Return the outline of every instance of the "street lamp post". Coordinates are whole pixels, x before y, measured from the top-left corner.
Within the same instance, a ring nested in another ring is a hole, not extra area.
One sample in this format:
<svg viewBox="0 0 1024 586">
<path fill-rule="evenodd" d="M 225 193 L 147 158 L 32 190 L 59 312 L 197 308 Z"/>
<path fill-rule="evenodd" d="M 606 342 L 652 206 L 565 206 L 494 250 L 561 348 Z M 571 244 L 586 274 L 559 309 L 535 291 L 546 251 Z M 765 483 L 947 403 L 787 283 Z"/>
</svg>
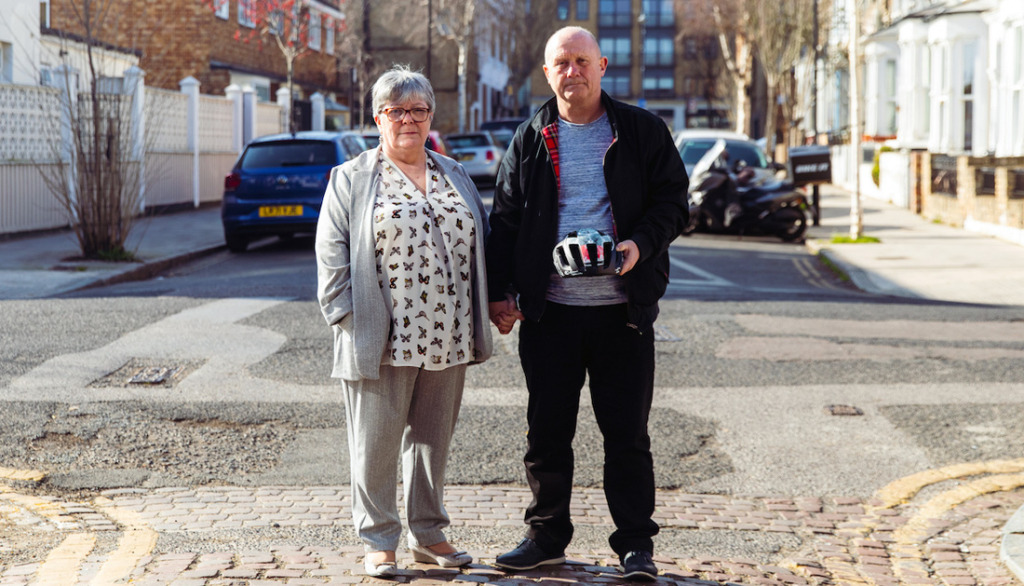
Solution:
<svg viewBox="0 0 1024 586">
<path fill-rule="evenodd" d="M 646 40 L 646 14 L 642 5 L 641 10 L 637 18 L 640 29 L 640 61 L 639 65 L 640 79 L 640 88 L 638 105 L 642 108 L 646 108 L 645 74 L 646 48 L 645 44 Z"/>
</svg>

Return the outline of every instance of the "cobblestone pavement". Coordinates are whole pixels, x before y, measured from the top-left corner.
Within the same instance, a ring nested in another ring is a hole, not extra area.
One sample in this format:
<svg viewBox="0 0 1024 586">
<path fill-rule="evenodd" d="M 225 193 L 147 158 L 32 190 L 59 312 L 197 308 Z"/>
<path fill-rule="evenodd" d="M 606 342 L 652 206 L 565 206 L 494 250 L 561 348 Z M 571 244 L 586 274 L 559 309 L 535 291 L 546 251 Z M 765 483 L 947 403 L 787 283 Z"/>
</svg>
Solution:
<svg viewBox="0 0 1024 586">
<path fill-rule="evenodd" d="M 41 584 L 253 585 L 380 582 L 361 575 L 361 551 L 350 536 L 326 547 L 287 540 L 287 546 L 242 538 L 265 531 L 332 529 L 342 535 L 350 526 L 348 486 L 333 487 L 225 487 L 106 491 L 78 502 L 28 494 L 31 490 L 0 487 L 0 585 Z M 786 535 L 798 546 L 781 550 L 771 562 L 727 556 L 689 556 L 668 550 L 655 552 L 663 584 L 876 584 L 995 585 L 1019 583 L 998 558 L 1002 526 L 1024 503 L 1024 476 L 1012 467 L 967 465 L 925 472 L 888 485 L 871 498 L 833 498 L 741 497 L 658 491 L 657 519 L 665 530 L 696 533 L 739 532 Z M 522 512 L 531 497 L 525 487 L 455 486 L 446 492 L 453 541 L 473 554 L 478 562 L 460 572 L 412 563 L 408 552 L 398 551 L 402 573 L 393 581 L 421 584 L 468 582 L 503 584 L 621 583 L 610 549 L 568 549 L 566 565 L 506 574 L 488 564 L 513 543 L 471 543 L 474 528 L 522 527 Z M 612 525 L 602 492 L 583 488 L 574 494 L 574 520 L 579 531 L 589 527 L 605 535 Z M 41 541 L 35 559 L 8 562 L 32 536 Z"/>
</svg>

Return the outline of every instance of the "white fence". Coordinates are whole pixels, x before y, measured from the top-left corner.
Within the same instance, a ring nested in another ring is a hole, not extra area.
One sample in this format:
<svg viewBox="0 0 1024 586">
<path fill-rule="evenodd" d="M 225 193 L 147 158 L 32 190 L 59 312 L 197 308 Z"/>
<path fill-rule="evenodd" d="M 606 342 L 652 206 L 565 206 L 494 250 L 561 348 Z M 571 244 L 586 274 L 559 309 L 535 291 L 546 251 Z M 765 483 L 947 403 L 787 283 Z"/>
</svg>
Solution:
<svg viewBox="0 0 1024 586">
<path fill-rule="evenodd" d="M 245 133 L 245 103 L 256 104 L 252 90 L 229 87 L 226 96 L 202 96 L 196 79 L 186 77 L 179 92 L 148 88 L 136 94 L 146 96 L 141 110 L 144 151 L 144 182 L 141 195 L 143 208 L 209 203 L 220 201 L 224 177 L 237 157 L 245 141 L 254 136 L 283 132 L 287 127 L 288 107 L 278 104 L 258 104 L 250 115 L 255 122 L 256 133 Z M 43 178 L 43 171 L 66 160 L 60 141 L 61 91 L 54 88 L 0 84 L 0 234 L 5 234 L 64 227 L 70 222 L 57 194 L 52 193 Z M 126 79 L 143 79 L 138 70 Z"/>
</svg>

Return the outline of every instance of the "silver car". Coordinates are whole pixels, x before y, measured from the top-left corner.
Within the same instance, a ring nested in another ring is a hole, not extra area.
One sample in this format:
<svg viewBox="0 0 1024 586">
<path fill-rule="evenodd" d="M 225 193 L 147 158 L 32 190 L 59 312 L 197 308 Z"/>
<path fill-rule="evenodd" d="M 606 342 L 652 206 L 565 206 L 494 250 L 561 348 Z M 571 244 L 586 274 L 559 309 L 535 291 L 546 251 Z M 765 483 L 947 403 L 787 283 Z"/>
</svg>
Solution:
<svg viewBox="0 0 1024 586">
<path fill-rule="evenodd" d="M 461 163 L 473 180 L 479 185 L 493 185 L 505 150 L 498 140 L 488 130 L 470 133 L 450 134 L 444 137 L 451 156 Z"/>
</svg>

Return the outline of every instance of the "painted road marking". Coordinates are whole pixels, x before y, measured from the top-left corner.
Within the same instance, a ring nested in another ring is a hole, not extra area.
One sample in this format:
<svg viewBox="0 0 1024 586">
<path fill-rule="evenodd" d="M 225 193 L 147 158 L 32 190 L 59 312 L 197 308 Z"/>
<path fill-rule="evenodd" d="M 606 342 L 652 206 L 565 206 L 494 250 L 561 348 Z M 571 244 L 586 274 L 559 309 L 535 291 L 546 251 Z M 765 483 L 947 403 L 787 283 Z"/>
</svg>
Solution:
<svg viewBox="0 0 1024 586">
<path fill-rule="evenodd" d="M 928 486 L 939 482 L 971 476 L 977 476 L 983 474 L 1006 474 L 1024 471 L 1024 458 L 1009 460 L 996 460 L 985 462 L 963 463 L 925 471 L 905 477 L 891 483 L 879 491 L 875 496 L 883 502 L 880 508 L 887 509 L 908 502 L 921 490 Z"/>
<path fill-rule="evenodd" d="M 23 470 L 1 467 L 0 468 L 0 478 L 9 480 L 35 482 L 37 483 L 42 481 L 47 475 L 46 473 L 34 470 Z"/>
<path fill-rule="evenodd" d="M 82 563 L 92 550 L 96 542 L 96 536 L 91 533 L 76 533 L 68 536 L 58 547 L 51 551 L 37 573 L 33 583 L 51 586 L 70 586 L 78 583 Z"/>
<path fill-rule="evenodd" d="M 127 578 L 143 558 L 151 553 L 156 545 L 158 536 L 156 532 L 147 526 L 138 512 L 114 507 L 112 501 L 104 496 L 94 500 L 97 509 L 124 527 L 124 533 L 119 541 L 118 546 L 103 564 L 92 584 L 105 585 L 114 584 Z"/>
</svg>

